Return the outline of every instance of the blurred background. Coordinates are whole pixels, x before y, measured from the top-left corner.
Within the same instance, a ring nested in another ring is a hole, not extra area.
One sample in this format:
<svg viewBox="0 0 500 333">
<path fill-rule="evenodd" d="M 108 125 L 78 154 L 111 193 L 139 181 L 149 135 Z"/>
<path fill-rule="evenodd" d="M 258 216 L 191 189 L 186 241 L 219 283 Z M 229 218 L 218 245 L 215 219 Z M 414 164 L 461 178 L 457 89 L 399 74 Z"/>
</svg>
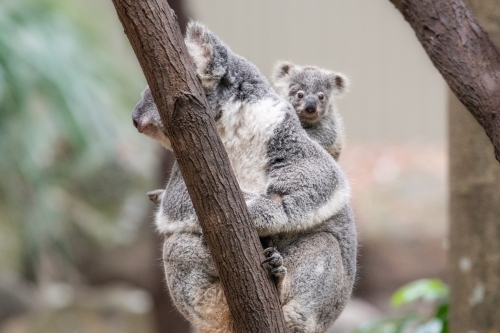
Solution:
<svg viewBox="0 0 500 333">
<path fill-rule="evenodd" d="M 161 272 L 160 241 L 152 227 L 153 206 L 146 197 L 146 191 L 163 186 L 172 160 L 155 142 L 137 133 L 130 120 L 131 112 L 146 82 L 110 0 L 2 0 L 0 6 L 0 333 L 63 332 L 189 332 L 189 328 L 170 303 Z M 351 92 L 337 102 L 346 126 L 347 143 L 339 160 L 351 182 L 360 243 L 359 274 L 354 299 L 330 332 L 348 332 L 397 312 L 390 304 L 391 295 L 403 285 L 420 278 L 445 278 L 447 178 L 446 114 L 448 98 L 446 85 L 429 60 L 407 23 L 388 0 L 352 1 L 348 0 L 307 2 L 298 0 L 283 2 L 261 1 L 232 2 L 220 0 L 171 0 L 182 25 L 189 17 L 203 22 L 237 52 L 256 64 L 268 78 L 275 61 L 285 59 L 303 65 L 312 64 L 344 73 L 352 80 Z"/>
</svg>

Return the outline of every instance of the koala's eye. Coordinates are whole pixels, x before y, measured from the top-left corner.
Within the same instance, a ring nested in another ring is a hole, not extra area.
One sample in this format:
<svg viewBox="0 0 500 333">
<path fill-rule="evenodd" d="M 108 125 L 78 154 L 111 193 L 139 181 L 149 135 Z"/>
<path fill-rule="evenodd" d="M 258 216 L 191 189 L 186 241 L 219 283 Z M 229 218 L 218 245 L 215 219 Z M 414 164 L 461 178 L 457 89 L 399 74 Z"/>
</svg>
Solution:
<svg viewBox="0 0 500 333">
<path fill-rule="evenodd" d="M 297 94 L 297 96 L 300 100 L 301 99 L 304 97 L 304 93 L 301 91 L 300 90 Z"/>
<path fill-rule="evenodd" d="M 325 97 L 323 93 L 319 93 L 318 96 L 319 100 L 324 100 L 324 96 Z"/>
</svg>

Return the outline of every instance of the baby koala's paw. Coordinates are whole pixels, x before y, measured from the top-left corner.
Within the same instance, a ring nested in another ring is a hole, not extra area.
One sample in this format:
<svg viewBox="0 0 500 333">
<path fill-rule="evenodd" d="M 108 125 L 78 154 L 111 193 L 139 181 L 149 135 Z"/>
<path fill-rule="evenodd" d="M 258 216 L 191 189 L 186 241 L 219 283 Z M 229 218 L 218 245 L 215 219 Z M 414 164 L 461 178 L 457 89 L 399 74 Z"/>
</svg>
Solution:
<svg viewBox="0 0 500 333">
<path fill-rule="evenodd" d="M 163 197 L 163 195 L 165 191 L 164 189 L 158 189 L 148 192 L 147 193 L 147 194 L 150 200 L 157 205 L 159 205 L 160 204 Z"/>
<path fill-rule="evenodd" d="M 288 270 L 283 265 L 283 258 L 279 251 L 274 247 L 270 247 L 264 250 L 264 254 L 267 259 L 262 262 L 262 264 L 267 263 L 271 266 L 270 274 L 274 277 L 278 284 L 285 276 Z"/>
</svg>

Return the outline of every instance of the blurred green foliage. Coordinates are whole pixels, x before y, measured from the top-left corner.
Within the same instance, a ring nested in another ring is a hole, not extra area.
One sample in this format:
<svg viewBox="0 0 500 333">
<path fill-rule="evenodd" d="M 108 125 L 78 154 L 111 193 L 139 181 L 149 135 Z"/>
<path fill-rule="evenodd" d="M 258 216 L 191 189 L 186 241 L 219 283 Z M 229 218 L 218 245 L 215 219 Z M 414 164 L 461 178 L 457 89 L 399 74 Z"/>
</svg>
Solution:
<svg viewBox="0 0 500 333">
<path fill-rule="evenodd" d="M 44 0 L 2 0 L 0 4 L 0 254 L 0 268 L 34 277 L 41 253 L 50 253 L 59 262 L 71 264 L 73 258 L 71 244 L 75 235 L 92 243 L 110 246 L 123 229 L 133 231 L 131 219 L 139 219 L 136 215 L 128 213 L 131 198 L 143 193 L 151 159 L 151 152 L 144 148 L 130 121 L 130 113 L 144 83 L 137 65 L 113 54 L 112 45 L 106 50 L 97 35 L 71 19 L 68 1 Z"/>
<path fill-rule="evenodd" d="M 432 302 L 439 301 L 446 298 L 449 293 L 448 286 L 438 279 L 424 279 L 420 280 L 414 281 L 397 290 L 391 297 L 391 306 L 396 307 L 406 304 L 415 302 L 420 299 L 426 302 Z"/>
<path fill-rule="evenodd" d="M 419 302 L 422 302 L 434 309 L 430 314 L 421 314 L 414 310 L 408 311 L 404 311 L 400 314 L 393 315 L 375 322 L 354 332 L 355 333 L 448 333 L 448 327 L 449 291 L 448 286 L 438 279 L 422 279 L 410 283 L 400 288 L 392 295 L 391 304 L 394 307 L 411 306 Z"/>
</svg>

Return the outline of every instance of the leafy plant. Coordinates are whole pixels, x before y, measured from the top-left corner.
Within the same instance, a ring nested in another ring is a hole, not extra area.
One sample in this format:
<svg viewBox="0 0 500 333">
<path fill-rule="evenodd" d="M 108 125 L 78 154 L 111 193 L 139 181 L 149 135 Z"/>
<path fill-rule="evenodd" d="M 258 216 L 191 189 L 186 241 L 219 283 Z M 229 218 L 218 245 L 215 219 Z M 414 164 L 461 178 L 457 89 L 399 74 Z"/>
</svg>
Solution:
<svg viewBox="0 0 500 333">
<path fill-rule="evenodd" d="M 1 259 L 13 270 L 20 269 L 22 264 L 31 271 L 36 266 L 42 253 L 52 253 L 64 262 L 71 262 L 71 234 L 78 233 L 96 242 L 109 243 L 119 224 L 115 223 L 124 208 L 124 198 L 133 193 L 141 177 L 130 156 L 141 156 L 142 147 L 131 139 L 139 136 L 128 135 L 134 129 L 130 125 L 130 111 L 138 94 L 137 80 L 133 70 L 123 71 L 124 64 L 100 51 L 84 31 L 67 19 L 57 1 L 41 0 L 2 0 L 0 4 L 0 175 L 0 249 L 20 253 L 21 257 L 8 255 Z"/>
<path fill-rule="evenodd" d="M 391 306 L 398 307 L 412 305 L 418 302 L 424 302 L 435 307 L 435 311 L 430 315 L 422 315 L 415 311 L 406 312 L 386 317 L 356 331 L 353 333 L 448 333 L 448 315 L 449 303 L 448 299 L 449 291 L 447 285 L 437 279 L 422 279 L 410 283 L 397 290 L 391 297 Z"/>
</svg>

